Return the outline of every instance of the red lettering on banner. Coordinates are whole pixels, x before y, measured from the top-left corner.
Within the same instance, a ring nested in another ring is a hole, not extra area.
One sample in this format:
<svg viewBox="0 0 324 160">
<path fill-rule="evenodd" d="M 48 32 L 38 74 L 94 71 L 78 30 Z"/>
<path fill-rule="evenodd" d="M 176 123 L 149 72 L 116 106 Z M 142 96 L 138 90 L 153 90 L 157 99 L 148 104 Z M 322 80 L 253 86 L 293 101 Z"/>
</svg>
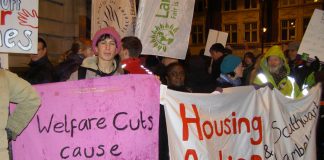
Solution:
<svg viewBox="0 0 324 160">
<path fill-rule="evenodd" d="M 195 114 L 195 118 L 186 118 L 185 106 L 182 102 L 180 105 L 180 114 L 182 119 L 183 127 L 183 141 L 187 141 L 189 136 L 189 128 L 188 124 L 190 123 L 194 123 L 196 124 L 199 140 L 203 140 L 203 138 L 200 123 L 200 118 L 197 109 L 196 105 L 194 105 L 193 103 L 192 108 Z"/>
<path fill-rule="evenodd" d="M 208 140 L 209 139 L 212 138 L 213 132 L 213 127 L 211 123 L 212 122 L 206 121 L 203 123 L 203 130 L 204 134 Z M 208 134 L 206 130 L 206 125 L 210 126 L 209 127 L 210 133 Z"/>
<path fill-rule="evenodd" d="M 230 154 L 226 159 L 223 159 L 223 155 L 222 151 L 219 151 L 219 160 L 233 160 L 233 158 Z M 250 159 L 251 160 L 262 160 L 262 159 L 260 155 L 252 155 Z M 242 158 L 238 158 L 238 160 L 245 160 L 247 159 Z"/>
<path fill-rule="evenodd" d="M 249 118 L 243 117 L 237 118 L 235 112 L 231 113 L 232 118 L 226 118 L 222 120 L 214 120 L 212 121 L 208 120 L 200 122 L 200 117 L 196 105 L 192 103 L 192 109 L 194 113 L 194 117 L 190 118 L 186 117 L 186 109 L 184 104 L 180 102 L 180 113 L 183 125 L 183 141 L 188 141 L 189 135 L 189 124 L 192 123 L 196 125 L 197 132 L 199 140 L 203 140 L 205 138 L 210 139 L 214 136 L 219 137 L 225 135 L 233 135 L 240 134 L 243 132 L 248 133 L 252 133 L 250 140 L 251 145 L 257 145 L 261 144 L 263 135 L 262 126 L 262 121 L 261 117 L 257 116 L 253 117 L 251 121 Z M 258 133 L 255 137 L 253 133 Z"/>
<path fill-rule="evenodd" d="M 261 117 L 254 117 L 252 121 L 252 127 L 254 130 L 258 130 L 259 136 L 260 137 L 256 140 L 255 140 L 252 138 L 250 138 L 251 143 L 252 145 L 256 145 L 261 144 L 263 135 L 262 128 L 262 122 Z M 257 125 L 256 128 L 254 125 L 256 121 Z"/>
<path fill-rule="evenodd" d="M 219 160 L 223 160 L 222 151 L 219 151 Z M 232 160 L 232 156 L 230 156 L 229 155 L 228 160 Z"/>
<path fill-rule="evenodd" d="M 9 15 L 13 14 L 12 13 L 12 11 L 1 10 L 3 11 L 1 11 L 0 20 L 1 20 L 0 25 L 5 25 L 6 16 Z"/>
<path fill-rule="evenodd" d="M 233 128 L 233 133 L 236 134 L 237 133 L 236 124 L 236 120 L 235 116 L 236 118 L 236 113 L 234 112 L 232 112 L 232 118 L 233 116 L 232 122 L 234 127 Z"/>
<path fill-rule="evenodd" d="M 193 160 L 198 160 L 198 157 L 195 150 L 193 149 L 188 149 L 186 152 L 184 160 L 189 160 L 190 155 L 192 158 L 193 156 Z"/>
<path fill-rule="evenodd" d="M 262 160 L 261 156 L 257 155 L 252 155 L 251 160 Z"/>
<path fill-rule="evenodd" d="M 239 119 L 238 123 L 239 129 L 238 127 L 239 131 L 237 132 L 241 133 L 242 125 L 242 123 L 245 123 L 246 129 L 249 134 L 250 130 L 250 123 L 249 119 L 243 117 Z"/>
</svg>

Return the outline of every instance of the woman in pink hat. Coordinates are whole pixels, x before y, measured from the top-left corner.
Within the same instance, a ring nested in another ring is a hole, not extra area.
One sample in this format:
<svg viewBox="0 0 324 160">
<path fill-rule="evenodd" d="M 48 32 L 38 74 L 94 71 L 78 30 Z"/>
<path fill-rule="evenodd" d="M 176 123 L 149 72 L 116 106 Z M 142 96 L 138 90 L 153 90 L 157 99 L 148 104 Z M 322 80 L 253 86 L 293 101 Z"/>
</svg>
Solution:
<svg viewBox="0 0 324 160">
<path fill-rule="evenodd" d="M 92 41 L 92 46 L 94 51 L 97 56 L 89 57 L 83 60 L 83 61 L 77 72 L 75 72 L 71 75 L 70 80 L 85 79 L 91 78 L 108 76 L 121 74 L 122 70 L 119 68 L 118 61 L 116 61 L 115 56 L 120 52 L 121 46 L 121 40 L 120 36 L 115 29 L 111 27 L 101 29 L 96 32 Z"/>
</svg>

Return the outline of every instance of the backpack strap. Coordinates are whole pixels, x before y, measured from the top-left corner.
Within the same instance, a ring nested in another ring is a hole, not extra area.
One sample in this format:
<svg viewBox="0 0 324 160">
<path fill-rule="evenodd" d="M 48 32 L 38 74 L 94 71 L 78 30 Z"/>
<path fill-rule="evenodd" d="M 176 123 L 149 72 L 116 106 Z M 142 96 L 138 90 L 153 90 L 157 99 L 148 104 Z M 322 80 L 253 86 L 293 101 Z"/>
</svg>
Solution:
<svg viewBox="0 0 324 160">
<path fill-rule="evenodd" d="M 86 77 L 87 68 L 80 66 L 78 69 L 78 80 L 83 79 L 87 78 Z"/>
</svg>

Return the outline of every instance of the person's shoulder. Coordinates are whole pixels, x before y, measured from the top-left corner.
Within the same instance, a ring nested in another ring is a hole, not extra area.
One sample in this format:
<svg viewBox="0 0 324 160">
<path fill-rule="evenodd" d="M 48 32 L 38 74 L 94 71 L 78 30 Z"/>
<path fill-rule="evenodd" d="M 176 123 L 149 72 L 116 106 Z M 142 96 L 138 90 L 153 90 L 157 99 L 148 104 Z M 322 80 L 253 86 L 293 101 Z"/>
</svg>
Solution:
<svg viewBox="0 0 324 160">
<path fill-rule="evenodd" d="M 16 74 L 4 69 L 0 69 L 0 75 L 4 77 L 18 77 Z"/>
<path fill-rule="evenodd" d="M 96 70 L 97 70 L 97 64 L 98 58 L 95 56 L 91 56 L 93 57 L 88 57 L 84 59 L 81 65 L 82 67 L 86 68 L 90 68 Z"/>
<path fill-rule="evenodd" d="M 0 81 L 5 81 L 9 82 L 13 84 L 17 83 L 17 82 L 22 80 L 18 75 L 14 73 L 4 69 L 0 69 L 0 79 L 1 79 Z"/>
</svg>

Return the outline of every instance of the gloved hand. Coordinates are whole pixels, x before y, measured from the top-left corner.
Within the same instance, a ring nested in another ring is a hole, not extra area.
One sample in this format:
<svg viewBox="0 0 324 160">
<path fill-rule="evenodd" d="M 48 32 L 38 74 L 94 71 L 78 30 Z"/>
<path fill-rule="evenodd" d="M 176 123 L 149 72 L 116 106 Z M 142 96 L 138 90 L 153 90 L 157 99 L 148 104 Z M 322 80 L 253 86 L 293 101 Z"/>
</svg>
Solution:
<svg viewBox="0 0 324 160">
<path fill-rule="evenodd" d="M 267 86 L 271 89 L 273 89 L 275 87 L 269 82 L 264 85 Z"/>
<path fill-rule="evenodd" d="M 255 85 L 253 85 L 256 90 L 258 90 L 259 89 L 267 86 L 271 89 L 275 88 L 274 87 L 271 83 L 267 82 L 269 83 L 266 83 L 260 86 L 260 85 L 253 84 Z"/>
<path fill-rule="evenodd" d="M 320 62 L 317 56 L 315 56 L 315 60 L 312 62 L 310 66 L 313 71 L 316 72 L 320 70 Z"/>
</svg>

